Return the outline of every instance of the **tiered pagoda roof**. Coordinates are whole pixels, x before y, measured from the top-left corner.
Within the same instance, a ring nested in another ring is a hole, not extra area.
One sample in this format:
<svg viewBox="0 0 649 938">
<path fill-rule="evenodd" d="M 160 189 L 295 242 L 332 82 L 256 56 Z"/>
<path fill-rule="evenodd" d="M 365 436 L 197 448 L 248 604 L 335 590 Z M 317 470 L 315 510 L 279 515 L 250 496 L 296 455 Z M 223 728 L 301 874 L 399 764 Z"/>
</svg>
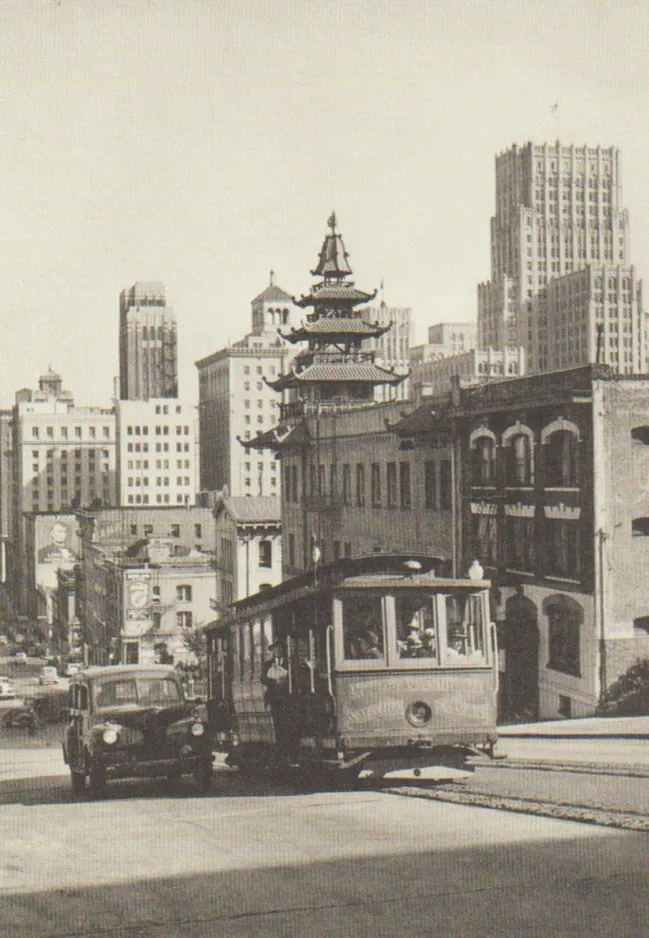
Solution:
<svg viewBox="0 0 649 938">
<path fill-rule="evenodd" d="M 315 361 L 300 370 L 295 369 L 286 375 L 279 376 L 275 381 L 266 382 L 277 391 L 309 385 L 318 385 L 324 383 L 347 384 L 366 384 L 375 385 L 388 383 L 397 384 L 403 380 L 405 376 L 395 374 L 392 370 L 383 368 L 371 361 L 362 362 L 326 361 L 320 362 Z"/>
<path fill-rule="evenodd" d="M 313 275 L 323 277 L 322 281 L 314 285 L 309 295 L 293 301 L 300 307 L 313 307 L 313 312 L 300 327 L 282 335 L 289 343 L 308 342 L 308 347 L 295 358 L 292 371 L 268 384 L 279 391 L 291 388 L 328 386 L 325 397 L 330 395 L 333 385 L 337 385 L 336 394 L 344 397 L 346 387 L 373 386 L 387 383 L 398 384 L 406 377 L 375 364 L 373 351 L 361 351 L 362 340 L 380 337 L 391 328 L 391 323 L 384 325 L 363 320 L 353 307 L 370 301 L 377 295 L 359 290 L 347 278 L 352 271 L 341 235 L 336 232 L 337 218 L 333 212 L 328 221 L 330 232 L 325 237 Z"/>
<path fill-rule="evenodd" d="M 279 333 L 283 338 L 292 343 L 307 341 L 312 337 L 319 336 L 326 336 L 328 341 L 344 340 L 348 336 L 357 336 L 362 339 L 379 337 L 391 328 L 391 323 L 384 325 L 377 322 L 373 323 L 357 318 L 349 318 L 334 317 L 320 319 L 303 325 L 299 329 L 292 328 L 289 333 Z"/>
<path fill-rule="evenodd" d="M 303 442 L 308 429 L 301 417 L 332 407 L 336 409 L 371 405 L 374 401 L 374 387 L 381 385 L 398 385 L 408 376 L 376 364 L 376 351 L 362 347 L 364 340 L 379 338 L 392 327 L 392 323 L 385 324 L 364 320 L 355 307 L 369 302 L 377 295 L 359 290 L 348 278 L 352 271 L 341 235 L 336 230 L 337 218 L 333 212 L 328 221 L 330 231 L 325 237 L 313 275 L 323 279 L 313 286 L 309 295 L 292 301 L 301 308 L 312 307 L 314 311 L 307 315 L 299 328 L 278 334 L 290 343 L 304 342 L 306 346 L 293 360 L 291 370 L 272 381 L 265 379 L 270 387 L 279 392 L 288 391 L 288 398 L 282 405 L 282 417 L 286 423 L 243 443 L 246 448 L 268 447 L 276 451 Z"/>
</svg>

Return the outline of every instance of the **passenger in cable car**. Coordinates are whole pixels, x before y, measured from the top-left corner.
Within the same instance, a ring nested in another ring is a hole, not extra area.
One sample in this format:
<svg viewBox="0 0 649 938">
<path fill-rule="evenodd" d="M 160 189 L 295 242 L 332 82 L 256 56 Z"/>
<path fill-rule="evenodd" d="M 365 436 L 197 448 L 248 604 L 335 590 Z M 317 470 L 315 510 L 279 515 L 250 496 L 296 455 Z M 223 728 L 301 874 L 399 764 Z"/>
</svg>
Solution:
<svg viewBox="0 0 649 938">
<path fill-rule="evenodd" d="M 373 630 L 368 628 L 355 634 L 351 640 L 350 647 L 351 652 L 350 657 L 353 659 L 378 659 L 383 658 L 383 654 L 380 648 L 379 639 L 379 635 Z"/>
</svg>

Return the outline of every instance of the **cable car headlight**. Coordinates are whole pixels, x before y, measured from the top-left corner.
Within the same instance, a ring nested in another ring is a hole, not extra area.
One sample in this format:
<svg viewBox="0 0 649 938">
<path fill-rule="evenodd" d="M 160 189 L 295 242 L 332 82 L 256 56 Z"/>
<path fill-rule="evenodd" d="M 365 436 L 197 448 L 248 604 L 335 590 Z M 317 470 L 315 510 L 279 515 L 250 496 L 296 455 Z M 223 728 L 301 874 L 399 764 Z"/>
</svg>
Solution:
<svg viewBox="0 0 649 938">
<path fill-rule="evenodd" d="M 429 705 L 422 701 L 416 701 L 408 705 L 406 709 L 406 718 L 413 727 L 423 727 L 432 720 L 432 711 Z"/>
<path fill-rule="evenodd" d="M 197 722 L 192 725 L 191 730 L 192 736 L 199 737 L 203 735 L 205 731 L 205 728 L 203 724 Z"/>
<path fill-rule="evenodd" d="M 103 742 L 108 745 L 112 745 L 116 743 L 118 738 L 118 732 L 114 727 L 109 727 L 103 730 L 102 736 Z"/>
</svg>

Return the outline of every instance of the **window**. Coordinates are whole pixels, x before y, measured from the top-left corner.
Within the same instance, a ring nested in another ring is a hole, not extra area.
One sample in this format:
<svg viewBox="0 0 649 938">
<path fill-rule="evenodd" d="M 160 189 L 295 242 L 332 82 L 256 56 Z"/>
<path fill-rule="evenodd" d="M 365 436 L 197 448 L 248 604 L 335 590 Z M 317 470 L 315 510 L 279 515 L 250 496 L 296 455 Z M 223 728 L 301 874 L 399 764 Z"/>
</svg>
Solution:
<svg viewBox="0 0 649 938">
<path fill-rule="evenodd" d="M 579 527 L 576 521 L 554 520 L 546 520 L 546 572 L 550 576 L 579 580 L 580 575 L 580 548 Z"/>
<path fill-rule="evenodd" d="M 433 461 L 426 461 L 424 464 L 424 505 L 425 509 L 431 509 L 435 510 L 437 507 L 437 478 L 436 463 Z"/>
<path fill-rule="evenodd" d="M 450 459 L 442 459 L 439 465 L 439 503 L 440 511 L 451 511 L 453 504 L 453 469 Z"/>
<path fill-rule="evenodd" d="M 329 471 L 329 491 L 331 503 L 335 501 L 337 494 L 337 489 L 338 485 L 337 478 L 337 465 L 331 464 Z"/>
<path fill-rule="evenodd" d="M 387 465 L 387 508 L 396 508 L 398 495 L 397 494 L 397 470 L 395 462 L 389 462 Z"/>
<path fill-rule="evenodd" d="M 529 486 L 533 484 L 533 469 L 531 439 L 528 434 L 517 434 L 512 438 L 509 453 L 508 472 L 507 481 L 510 486 Z"/>
<path fill-rule="evenodd" d="M 557 671 L 579 677 L 581 673 L 580 668 L 580 628 L 583 621 L 583 609 L 579 603 L 567 596 L 560 594 L 556 594 L 545 599 L 543 603 L 543 612 L 547 616 L 549 624 L 549 654 L 548 667 Z"/>
<path fill-rule="evenodd" d="M 535 539 L 535 525 L 534 518 L 507 516 L 505 523 L 506 551 L 507 566 L 512 569 L 529 572 L 534 572 L 536 559 Z"/>
<path fill-rule="evenodd" d="M 473 551 L 474 556 L 484 563 L 489 564 L 495 564 L 498 560 L 498 528 L 496 514 L 484 513 L 477 513 L 472 515 Z"/>
<path fill-rule="evenodd" d="M 356 466 L 356 502 L 357 506 L 362 507 L 365 505 L 365 469 L 364 464 L 358 463 Z"/>
<path fill-rule="evenodd" d="M 180 537 L 180 524 L 172 524 L 170 527 L 170 536 L 176 538 Z M 165 484 L 168 484 L 168 480 L 165 479 Z"/>
<path fill-rule="evenodd" d="M 176 613 L 176 624 L 178 629 L 183 630 L 191 628 L 193 619 L 191 611 L 181 611 Z"/>
<path fill-rule="evenodd" d="M 261 540 L 259 543 L 259 567 L 264 568 L 272 568 L 272 542 L 269 540 Z"/>
<path fill-rule="evenodd" d="M 191 585 L 177 585 L 176 592 L 177 600 L 183 602 L 192 602 L 192 589 Z"/>
<path fill-rule="evenodd" d="M 468 663 L 479 664 L 486 661 L 486 633 L 482 598 L 479 594 L 463 593 L 458 592 L 445 597 L 446 627 L 446 653 L 444 663 L 448 666 L 463 666 Z"/>
<path fill-rule="evenodd" d="M 343 464 L 342 471 L 342 498 L 343 504 L 347 506 L 351 504 L 351 468 L 350 464 Z"/>
<path fill-rule="evenodd" d="M 346 660 L 371 660 L 384 659 L 384 639 L 382 615 L 382 601 L 380 597 L 358 595 L 343 598 L 341 602 L 342 607 L 344 656 Z"/>
<path fill-rule="evenodd" d="M 400 462 L 400 505 L 401 509 L 407 510 L 411 508 L 411 483 L 410 462 Z"/>
<path fill-rule="evenodd" d="M 289 533 L 288 538 L 288 560 L 290 568 L 295 566 L 295 537 L 294 533 Z"/>
<path fill-rule="evenodd" d="M 197 522 L 194 526 L 194 534 L 196 539 L 201 539 L 202 537 L 202 524 L 198 523 Z"/>
<path fill-rule="evenodd" d="M 494 441 L 488 436 L 483 436 L 477 438 L 473 452 L 473 470 L 472 477 L 474 486 L 492 486 L 495 482 L 496 456 L 496 449 Z"/>
<path fill-rule="evenodd" d="M 377 508 L 381 507 L 381 468 L 379 463 L 371 463 L 371 504 L 373 508 Z"/>
<path fill-rule="evenodd" d="M 578 436 L 570 430 L 557 430 L 549 436 L 546 443 L 546 477 L 545 481 L 546 487 L 578 487 Z"/>
<path fill-rule="evenodd" d="M 416 592 L 411 593 L 399 593 L 395 598 L 396 612 L 396 633 L 398 658 L 403 659 L 437 659 L 438 644 L 433 613 L 433 601 L 431 596 Z"/>
</svg>

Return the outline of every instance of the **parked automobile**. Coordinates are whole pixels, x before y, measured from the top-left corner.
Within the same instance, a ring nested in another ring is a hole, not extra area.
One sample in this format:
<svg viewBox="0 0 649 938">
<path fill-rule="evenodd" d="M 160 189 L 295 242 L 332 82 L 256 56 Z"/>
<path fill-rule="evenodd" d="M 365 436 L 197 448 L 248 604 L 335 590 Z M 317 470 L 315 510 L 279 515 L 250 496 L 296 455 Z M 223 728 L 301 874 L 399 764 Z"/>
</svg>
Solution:
<svg viewBox="0 0 649 938">
<path fill-rule="evenodd" d="M 84 791 L 88 778 L 90 797 L 103 797 L 108 780 L 137 777 L 165 777 L 172 781 L 186 774 L 192 774 L 199 789 L 205 792 L 211 786 L 213 757 L 205 707 L 196 707 L 185 700 L 177 672 L 169 665 L 121 665 L 88 668 L 73 676 L 70 682 L 68 705 L 70 716 L 63 743 L 64 761 L 70 766 L 72 790 L 77 795 Z"/>
<path fill-rule="evenodd" d="M 70 662 L 65 666 L 64 673 L 65 677 L 71 677 L 79 673 L 83 668 L 83 664 L 74 662 Z"/>
<path fill-rule="evenodd" d="M 53 666 L 44 666 L 40 668 L 39 677 L 39 684 L 43 685 L 52 684 L 57 684 L 59 680 L 57 669 Z"/>
<path fill-rule="evenodd" d="M 23 699 L 19 697 L 11 686 L 3 683 L 0 686 L 0 727 L 5 728 L 27 728 L 30 733 L 35 733 L 37 726 L 37 717 L 32 708 L 27 705 Z"/>
<path fill-rule="evenodd" d="M 12 658 L 16 661 L 27 661 L 28 657 L 25 651 L 21 649 L 16 649 L 12 654 Z"/>
</svg>

